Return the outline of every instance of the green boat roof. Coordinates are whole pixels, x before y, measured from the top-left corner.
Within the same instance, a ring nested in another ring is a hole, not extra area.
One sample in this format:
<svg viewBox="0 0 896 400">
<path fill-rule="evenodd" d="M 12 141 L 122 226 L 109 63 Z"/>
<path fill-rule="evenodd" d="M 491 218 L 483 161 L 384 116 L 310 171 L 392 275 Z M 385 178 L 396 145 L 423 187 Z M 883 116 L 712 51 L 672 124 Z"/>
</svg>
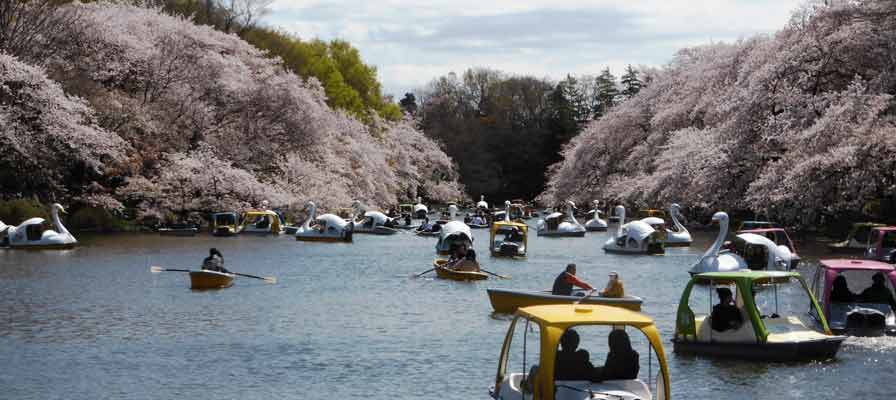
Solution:
<svg viewBox="0 0 896 400">
<path fill-rule="evenodd" d="M 708 272 L 695 275 L 692 279 L 703 281 L 711 280 L 714 281 L 727 281 L 742 280 L 754 282 L 766 283 L 781 280 L 787 281 L 791 278 L 800 278 L 799 272 L 779 271 L 735 271 L 733 272 Z"/>
</svg>

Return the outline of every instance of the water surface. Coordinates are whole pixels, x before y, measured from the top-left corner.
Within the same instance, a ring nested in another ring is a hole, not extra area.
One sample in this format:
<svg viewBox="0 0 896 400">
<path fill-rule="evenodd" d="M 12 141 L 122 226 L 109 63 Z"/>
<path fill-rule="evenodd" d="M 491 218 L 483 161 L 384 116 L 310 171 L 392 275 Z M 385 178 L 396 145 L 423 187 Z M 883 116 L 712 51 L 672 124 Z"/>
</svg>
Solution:
<svg viewBox="0 0 896 400">
<path fill-rule="evenodd" d="M 498 355 L 510 318 L 492 315 L 485 288 L 491 286 L 534 289 L 547 288 L 568 261 L 578 263 L 580 276 L 601 287 L 610 269 L 620 272 L 628 293 L 645 297 L 643 311 L 657 320 L 669 360 L 674 398 L 736 399 L 761 398 L 831 398 L 840 393 L 852 398 L 880 398 L 891 395 L 894 338 L 849 339 L 832 362 L 772 364 L 677 356 L 671 353 L 675 311 L 690 268 L 712 239 L 712 234 L 698 234 L 693 248 L 670 249 L 665 256 L 606 255 L 601 249 L 606 233 L 563 239 L 530 237 L 529 258 L 524 261 L 493 259 L 487 255 L 487 230 L 474 230 L 476 248 L 485 269 L 511 275 L 513 279 L 468 283 L 409 277 L 432 266 L 435 239 L 402 234 L 391 237 L 357 235 L 354 244 L 302 243 L 288 236 L 219 238 L 203 235 L 192 238 L 161 237 L 156 235 L 81 236 L 82 245 L 73 251 L 0 251 L 0 399 L 153 399 L 172 398 L 311 399 L 351 398 L 406 399 L 433 396 L 440 399 L 485 399 L 494 380 Z M 182 273 L 150 274 L 149 266 L 195 268 L 211 246 L 221 249 L 231 270 L 279 278 L 277 285 L 240 277 L 230 289 L 199 292 L 188 290 L 188 278 Z M 801 270 L 807 278 L 814 272 L 813 257 L 827 254 L 797 242 L 805 261 Z"/>
</svg>

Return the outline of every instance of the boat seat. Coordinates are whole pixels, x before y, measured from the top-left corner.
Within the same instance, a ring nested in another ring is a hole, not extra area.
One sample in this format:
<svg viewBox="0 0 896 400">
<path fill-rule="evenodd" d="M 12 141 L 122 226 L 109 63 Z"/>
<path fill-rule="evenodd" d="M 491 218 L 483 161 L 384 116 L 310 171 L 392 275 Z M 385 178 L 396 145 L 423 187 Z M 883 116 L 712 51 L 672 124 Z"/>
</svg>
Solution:
<svg viewBox="0 0 896 400">
<path fill-rule="evenodd" d="M 795 316 L 787 316 L 776 318 L 764 318 L 763 321 L 768 332 L 767 342 L 771 343 L 780 342 L 789 342 L 815 340 L 827 338 L 828 336 L 808 327 L 801 319 Z"/>
<path fill-rule="evenodd" d="M 754 329 L 748 315 L 740 308 L 741 315 L 744 321 L 738 329 L 728 330 L 721 332 L 716 331 L 711 328 L 711 316 L 703 316 L 695 317 L 695 322 L 697 329 L 697 341 L 702 342 L 741 343 L 756 343 L 757 340 Z"/>
<path fill-rule="evenodd" d="M 581 400 L 590 399 L 588 392 L 589 388 L 594 393 L 600 392 L 619 391 L 631 393 L 642 399 L 649 399 L 653 398 L 649 387 L 642 381 L 638 379 L 631 380 L 609 380 L 601 382 L 593 382 L 581 380 L 569 381 L 555 381 L 555 400 Z"/>
</svg>

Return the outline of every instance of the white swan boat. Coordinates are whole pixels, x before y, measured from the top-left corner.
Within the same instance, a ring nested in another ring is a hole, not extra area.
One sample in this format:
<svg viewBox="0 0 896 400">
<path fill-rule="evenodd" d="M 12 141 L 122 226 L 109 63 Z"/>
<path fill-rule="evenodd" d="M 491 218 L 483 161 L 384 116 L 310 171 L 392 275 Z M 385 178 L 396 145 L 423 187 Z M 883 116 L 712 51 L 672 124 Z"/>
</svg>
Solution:
<svg viewBox="0 0 896 400">
<path fill-rule="evenodd" d="M 748 268 L 752 270 L 783 271 L 788 271 L 796 267 L 799 261 L 799 257 L 790 252 L 786 246 L 780 246 L 770 239 L 765 236 L 754 233 L 739 233 L 736 237 L 732 244 L 735 252 L 744 260 Z"/>
<path fill-rule="evenodd" d="M 54 230 L 42 230 L 45 219 L 37 217 L 28 219 L 18 226 L 7 226 L 6 231 L 10 248 L 31 249 L 68 249 L 73 247 L 77 244 L 77 240 L 73 236 L 62 223 L 59 217 L 59 212 L 65 213 L 64 207 L 57 203 L 52 204 L 52 218 L 54 226 Z"/>
<path fill-rule="evenodd" d="M 485 195 L 481 195 L 480 200 L 477 204 L 476 208 L 479 209 L 487 211 L 489 208 L 488 204 L 484 199 Z"/>
<path fill-rule="evenodd" d="M 676 203 L 670 204 L 669 215 L 672 221 L 673 226 L 672 229 L 667 229 L 666 235 L 666 239 L 664 243 L 666 247 L 674 246 L 675 247 L 686 247 L 691 245 L 692 241 L 691 235 L 687 229 L 681 223 L 678 218 L 680 214 L 680 206 Z"/>
<path fill-rule="evenodd" d="M 719 211 L 713 215 L 712 221 L 718 223 L 720 228 L 718 236 L 712 245 L 703 255 L 700 260 L 693 266 L 689 272 L 692 275 L 707 272 L 730 272 L 744 270 L 748 269 L 746 261 L 739 255 L 733 252 L 727 251 L 722 251 L 721 248 L 727 235 L 729 226 L 729 218 L 726 212 Z"/>
<path fill-rule="evenodd" d="M 422 203 L 422 197 L 418 197 L 418 203 L 414 207 L 414 217 L 418 219 L 422 219 L 426 218 L 429 212 L 428 207 Z"/>
<path fill-rule="evenodd" d="M 316 217 L 316 205 L 311 201 L 307 201 L 306 206 L 309 210 L 308 216 L 303 223 L 297 230 L 295 234 L 296 240 L 301 241 L 328 242 L 352 242 L 352 236 L 354 225 L 352 222 L 347 222 L 343 219 L 333 214 L 323 214 Z M 315 226 L 311 226 L 311 221 L 314 221 Z"/>
<path fill-rule="evenodd" d="M 599 208 L 599 203 L 598 199 L 593 201 L 594 208 L 588 213 L 592 215 L 592 218 L 587 221 L 585 225 L 587 231 L 606 231 L 608 227 L 607 221 L 601 218 L 600 219 L 602 213 Z"/>
<path fill-rule="evenodd" d="M 0 222 L 0 247 L 3 247 L 8 246 L 8 241 L 7 232 L 10 227 L 11 226 L 7 225 L 1 221 Z"/>
<path fill-rule="evenodd" d="M 643 220 L 638 220 L 623 224 L 619 223 L 616 233 L 606 241 L 603 247 L 605 252 L 627 254 L 664 254 L 663 238 L 660 232 L 656 230 L 649 224 Z M 620 205 L 615 208 L 615 215 L 619 216 L 621 221 L 625 221 L 625 208 Z"/>
<path fill-rule="evenodd" d="M 472 248 L 473 238 L 470 227 L 461 221 L 449 221 L 441 226 L 438 242 L 436 244 L 436 250 L 438 254 L 445 255 L 450 254 L 452 247 L 458 244 L 464 243 L 467 244 L 468 248 Z"/>
<path fill-rule="evenodd" d="M 553 237 L 583 237 L 586 231 L 585 227 L 580 224 L 575 218 L 574 213 L 575 205 L 572 201 L 566 200 L 566 214 L 555 212 L 549 215 L 543 220 L 539 220 L 537 230 L 538 236 Z"/>
<path fill-rule="evenodd" d="M 354 224 L 354 233 L 385 235 L 390 235 L 398 233 L 398 230 L 392 227 L 399 225 L 393 219 L 378 211 L 365 211 L 360 202 L 356 200 L 353 204 L 356 215 L 364 215 L 361 219 L 353 218 Z"/>
</svg>

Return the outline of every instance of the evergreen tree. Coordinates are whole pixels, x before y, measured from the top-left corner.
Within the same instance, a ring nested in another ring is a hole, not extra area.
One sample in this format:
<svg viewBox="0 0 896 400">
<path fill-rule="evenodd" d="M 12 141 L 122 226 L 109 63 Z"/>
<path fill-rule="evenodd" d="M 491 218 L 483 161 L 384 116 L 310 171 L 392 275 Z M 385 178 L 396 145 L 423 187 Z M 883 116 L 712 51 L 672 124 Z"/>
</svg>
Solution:
<svg viewBox="0 0 896 400">
<path fill-rule="evenodd" d="M 643 85 L 639 78 L 636 70 L 629 64 L 621 78 L 621 82 L 623 87 L 622 95 L 627 98 L 631 98 L 640 91 Z"/>
<path fill-rule="evenodd" d="M 406 93 L 403 99 L 399 103 L 400 107 L 403 112 L 411 115 L 415 115 L 417 111 L 417 104 L 415 95 L 412 93 Z"/>
<path fill-rule="evenodd" d="M 597 78 L 597 91 L 599 112 L 595 112 L 595 118 L 605 115 L 615 104 L 619 92 L 616 86 L 616 77 L 610 72 L 609 68 L 605 68 Z"/>
</svg>

